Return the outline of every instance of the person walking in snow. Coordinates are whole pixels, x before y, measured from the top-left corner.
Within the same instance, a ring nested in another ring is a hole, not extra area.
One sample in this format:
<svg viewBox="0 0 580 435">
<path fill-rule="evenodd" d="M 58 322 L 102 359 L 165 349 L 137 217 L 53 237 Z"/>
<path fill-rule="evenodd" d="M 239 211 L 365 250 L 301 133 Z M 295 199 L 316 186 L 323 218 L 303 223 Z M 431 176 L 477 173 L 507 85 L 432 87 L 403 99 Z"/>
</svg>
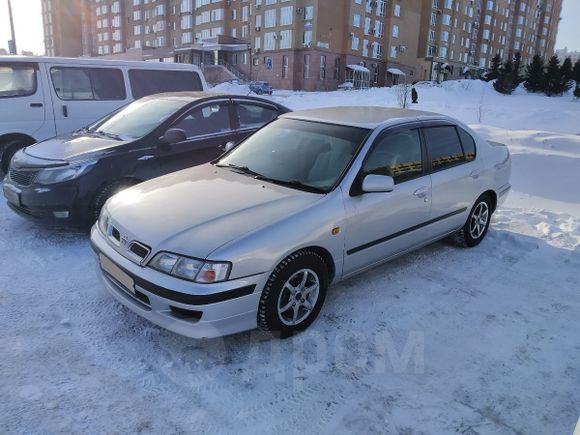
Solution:
<svg viewBox="0 0 580 435">
<path fill-rule="evenodd" d="M 416 89 L 414 85 L 412 88 L 411 97 L 412 95 L 412 102 L 413 104 L 417 104 L 418 102 L 418 94 Z"/>
</svg>

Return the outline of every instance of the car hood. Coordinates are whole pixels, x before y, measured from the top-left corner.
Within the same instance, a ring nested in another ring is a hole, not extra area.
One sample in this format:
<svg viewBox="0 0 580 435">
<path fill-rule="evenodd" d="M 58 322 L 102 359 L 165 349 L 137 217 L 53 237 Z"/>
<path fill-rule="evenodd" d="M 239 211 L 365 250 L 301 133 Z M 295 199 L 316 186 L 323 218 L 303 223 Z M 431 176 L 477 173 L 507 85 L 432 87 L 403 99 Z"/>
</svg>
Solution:
<svg viewBox="0 0 580 435">
<path fill-rule="evenodd" d="M 26 148 L 25 153 L 32 157 L 49 160 L 73 160 L 85 158 L 89 158 L 94 155 L 102 153 L 124 144 L 128 143 L 128 141 L 121 141 L 110 138 L 84 134 L 82 135 L 71 135 L 61 136 L 41 142 Z"/>
<path fill-rule="evenodd" d="M 198 258 L 206 258 L 217 248 L 250 232 L 305 209 L 324 195 L 300 191 L 258 180 L 231 170 L 207 164 L 167 175 L 142 183 L 119 193 L 108 202 L 106 210 L 110 214 L 111 223 L 130 241 L 134 240 L 150 246 L 153 252 L 168 251 Z"/>
</svg>

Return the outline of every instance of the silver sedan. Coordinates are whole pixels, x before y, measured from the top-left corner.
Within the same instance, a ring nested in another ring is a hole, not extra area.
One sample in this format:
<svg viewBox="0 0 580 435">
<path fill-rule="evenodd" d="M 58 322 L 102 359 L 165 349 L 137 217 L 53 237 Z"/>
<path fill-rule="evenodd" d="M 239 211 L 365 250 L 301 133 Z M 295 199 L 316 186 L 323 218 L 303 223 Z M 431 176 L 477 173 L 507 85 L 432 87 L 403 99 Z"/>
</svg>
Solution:
<svg viewBox="0 0 580 435">
<path fill-rule="evenodd" d="M 127 307 L 156 324 L 183 335 L 200 338 L 230 334 L 258 327 L 284 337 L 308 327 L 321 311 L 329 285 L 450 235 L 462 246 L 475 247 L 485 238 L 492 214 L 510 191 L 510 156 L 506 146 L 485 141 L 464 124 L 443 115 L 417 111 L 371 107 L 342 107 L 290 112 L 258 131 L 214 162 L 157 178 L 127 189 L 109 200 L 90 236 L 99 261 L 99 273 L 110 294 Z"/>
</svg>

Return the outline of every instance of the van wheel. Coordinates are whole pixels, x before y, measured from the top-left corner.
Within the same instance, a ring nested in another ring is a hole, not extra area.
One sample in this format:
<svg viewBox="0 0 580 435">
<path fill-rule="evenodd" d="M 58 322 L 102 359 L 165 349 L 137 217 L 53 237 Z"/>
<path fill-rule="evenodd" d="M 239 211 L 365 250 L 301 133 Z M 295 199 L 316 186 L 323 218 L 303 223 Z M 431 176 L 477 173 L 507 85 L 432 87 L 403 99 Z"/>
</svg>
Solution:
<svg viewBox="0 0 580 435">
<path fill-rule="evenodd" d="M 276 267 L 270 276 L 262 292 L 259 304 L 257 322 L 260 329 L 267 331 L 280 338 L 286 338 L 305 329 L 315 320 L 323 305 L 329 281 L 328 269 L 322 257 L 318 254 L 305 248 L 289 256 Z"/>
<path fill-rule="evenodd" d="M 463 247 L 475 247 L 482 241 L 487 233 L 491 219 L 492 212 L 491 201 L 488 195 L 484 194 L 477 199 L 469 215 L 467 220 L 462 229 L 455 233 L 453 237 L 458 244 Z"/>
<path fill-rule="evenodd" d="M 19 150 L 23 148 L 29 144 L 17 140 L 13 140 L 7 142 L 0 147 L 3 149 L 0 165 L 0 168 L 3 174 L 7 174 L 9 167 L 10 162 L 15 153 Z"/>
<path fill-rule="evenodd" d="M 125 180 L 120 181 L 114 182 L 104 187 L 96 194 L 93 202 L 92 213 L 92 220 L 91 225 L 98 220 L 101 210 L 104 205 L 108 199 L 117 193 L 139 183 L 137 181 Z"/>
</svg>

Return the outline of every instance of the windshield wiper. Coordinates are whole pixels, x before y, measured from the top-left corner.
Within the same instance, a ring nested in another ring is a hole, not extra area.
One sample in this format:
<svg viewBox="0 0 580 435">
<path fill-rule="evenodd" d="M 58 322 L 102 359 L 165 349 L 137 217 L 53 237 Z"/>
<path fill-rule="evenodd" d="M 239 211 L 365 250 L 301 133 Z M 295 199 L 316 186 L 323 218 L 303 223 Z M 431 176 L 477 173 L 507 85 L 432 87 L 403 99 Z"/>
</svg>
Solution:
<svg viewBox="0 0 580 435">
<path fill-rule="evenodd" d="M 245 174 L 249 175 L 258 180 L 270 182 L 274 184 L 314 193 L 326 193 L 325 190 L 317 187 L 308 185 L 298 180 L 292 180 L 288 181 L 271 178 L 256 172 L 245 166 L 238 165 L 234 164 L 216 164 L 215 166 L 219 167 L 230 168 L 238 171 Z"/>
<path fill-rule="evenodd" d="M 115 140 L 122 141 L 124 140 L 121 136 L 116 134 L 107 132 L 100 130 L 96 130 L 95 133 L 99 135 L 104 136 L 111 138 Z"/>
<path fill-rule="evenodd" d="M 257 178 L 263 179 L 262 175 L 252 170 L 246 166 L 242 166 L 234 164 L 216 164 L 217 168 L 218 167 L 230 168 L 241 172 L 245 174 L 253 176 Z"/>
<path fill-rule="evenodd" d="M 302 182 L 298 180 L 292 180 L 288 181 L 268 178 L 261 178 L 269 182 L 287 187 L 293 188 L 314 193 L 327 193 L 324 189 L 309 185 Z"/>
</svg>

